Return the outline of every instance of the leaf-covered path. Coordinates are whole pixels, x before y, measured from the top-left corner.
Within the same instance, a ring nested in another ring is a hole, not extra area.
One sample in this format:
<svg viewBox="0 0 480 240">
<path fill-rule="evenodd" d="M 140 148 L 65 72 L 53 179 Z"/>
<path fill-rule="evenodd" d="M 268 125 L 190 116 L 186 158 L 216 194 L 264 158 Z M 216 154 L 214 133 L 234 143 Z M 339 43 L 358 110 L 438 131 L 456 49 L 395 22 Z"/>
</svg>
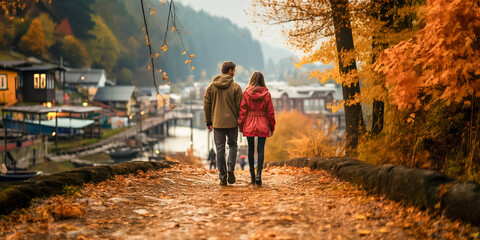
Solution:
<svg viewBox="0 0 480 240">
<path fill-rule="evenodd" d="M 400 204 L 378 197 L 370 196 L 347 183 L 339 181 L 323 171 L 311 171 L 307 169 L 281 168 L 269 168 L 264 173 L 264 185 L 260 187 L 249 185 L 249 173 L 245 171 L 237 171 L 237 184 L 220 187 L 216 172 L 185 165 L 178 165 L 170 169 L 120 177 L 96 185 L 90 184 L 81 189 L 72 188 L 66 189 L 66 195 L 37 200 L 32 207 L 10 215 L 0 221 L 0 227 L 4 235 L 0 238 L 13 239 L 219 239 L 425 239 L 433 238 L 451 239 L 474 238 L 478 236 L 478 229 L 459 222 L 454 222 L 437 215 L 429 214 L 412 207 L 404 207 Z"/>
</svg>

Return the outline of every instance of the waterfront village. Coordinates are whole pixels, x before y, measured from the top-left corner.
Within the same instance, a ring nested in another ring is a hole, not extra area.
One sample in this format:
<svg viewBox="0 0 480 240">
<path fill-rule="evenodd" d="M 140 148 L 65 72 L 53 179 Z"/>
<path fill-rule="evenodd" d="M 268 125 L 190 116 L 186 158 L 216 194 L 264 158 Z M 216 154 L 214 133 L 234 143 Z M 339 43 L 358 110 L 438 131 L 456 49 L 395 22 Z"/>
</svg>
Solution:
<svg viewBox="0 0 480 240">
<path fill-rule="evenodd" d="M 0 60 L 0 100 L 1 114 L 0 149 L 1 169 L 0 180 L 5 181 L 22 180 L 40 174 L 62 171 L 77 167 L 117 163 L 134 160 L 141 161 L 155 161 L 164 159 L 168 150 L 159 143 L 169 136 L 169 126 L 183 124 L 193 129 L 189 145 L 194 145 L 193 128 L 204 129 L 203 104 L 203 95 L 209 83 L 196 83 L 176 94 L 171 93 L 169 85 L 162 85 L 158 88 L 117 85 L 115 79 L 109 79 L 104 69 L 78 69 L 65 67 L 61 63 L 57 65 L 43 63 L 36 59 L 29 58 L 25 60 Z M 344 116 L 343 111 L 333 112 L 327 108 L 328 104 L 342 98 L 338 86 L 331 84 L 320 86 L 289 87 L 284 84 L 272 82 L 270 86 L 274 107 L 278 111 L 284 110 L 288 111 L 296 110 L 312 117 L 326 116 L 341 129 Z M 248 83 L 239 81 L 243 90 Z M 205 151 L 213 147 L 209 144 Z M 197 153 L 202 158 L 207 157 Z"/>
</svg>

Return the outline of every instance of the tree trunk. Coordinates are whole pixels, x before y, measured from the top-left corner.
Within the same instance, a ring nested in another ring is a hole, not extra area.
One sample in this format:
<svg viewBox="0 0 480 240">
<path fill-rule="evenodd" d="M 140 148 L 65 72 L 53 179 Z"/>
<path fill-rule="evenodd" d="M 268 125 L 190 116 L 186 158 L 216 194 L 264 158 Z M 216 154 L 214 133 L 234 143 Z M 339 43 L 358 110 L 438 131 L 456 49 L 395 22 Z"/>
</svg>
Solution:
<svg viewBox="0 0 480 240">
<path fill-rule="evenodd" d="M 372 120 L 372 124 L 371 133 L 373 136 L 377 135 L 383 130 L 384 122 L 384 102 L 381 100 L 374 100 L 373 103 Z"/>
<path fill-rule="evenodd" d="M 388 47 L 388 45 L 385 41 L 381 42 L 377 42 L 378 35 L 383 34 L 382 31 L 383 28 L 391 28 L 393 25 L 393 15 L 391 11 L 394 7 L 394 0 L 388 0 L 379 1 L 371 0 L 372 8 L 372 17 L 386 23 L 382 29 L 378 29 L 376 33 L 374 33 L 372 45 L 372 50 L 375 52 L 372 56 L 372 64 L 375 62 L 378 55 L 378 52 L 382 51 Z M 384 122 L 384 102 L 379 99 L 374 99 L 373 103 L 372 116 L 372 120 L 371 135 L 377 135 L 383 130 Z"/>
<path fill-rule="evenodd" d="M 357 69 L 355 59 L 346 59 L 342 56 L 344 52 L 354 52 L 354 45 L 349 13 L 347 8 L 348 6 L 348 0 L 330 0 L 333 17 L 336 43 L 339 62 L 339 67 L 340 75 L 344 76 L 350 73 L 356 73 Z M 352 84 L 342 84 L 343 97 L 345 101 L 344 109 L 345 107 L 346 139 L 346 151 L 347 155 L 351 155 L 355 153 L 358 143 L 358 139 L 360 132 L 364 130 L 363 122 L 362 109 L 360 103 L 352 104 L 348 104 L 349 101 L 353 100 L 355 95 L 360 93 L 360 88 L 358 78 L 358 76 L 354 76 L 356 79 Z"/>
</svg>

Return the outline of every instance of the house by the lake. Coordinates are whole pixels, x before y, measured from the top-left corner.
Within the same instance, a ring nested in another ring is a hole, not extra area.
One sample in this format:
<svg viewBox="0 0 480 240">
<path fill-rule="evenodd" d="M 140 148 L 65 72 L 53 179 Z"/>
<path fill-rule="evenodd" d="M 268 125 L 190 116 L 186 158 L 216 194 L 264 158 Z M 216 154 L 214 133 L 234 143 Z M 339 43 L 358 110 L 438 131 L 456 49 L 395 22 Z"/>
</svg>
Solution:
<svg viewBox="0 0 480 240">
<path fill-rule="evenodd" d="M 55 93 L 57 86 L 64 81 L 66 69 L 58 65 L 39 65 L 39 61 L 26 61 L 22 60 L 14 61 L 1 61 L 0 63 L 1 74 L 0 81 L 0 88 L 4 88 L 5 97 L 2 101 L 6 104 L 11 104 L 15 103 L 12 98 L 15 96 L 17 102 L 21 102 L 40 103 L 44 104 L 49 103 L 55 105 L 56 96 Z M 14 95 L 11 94 L 15 91 Z"/>
<path fill-rule="evenodd" d="M 15 104 L 17 101 L 17 82 L 18 74 L 16 69 L 9 67 L 1 65 L 0 66 L 0 105 L 6 106 Z"/>
<path fill-rule="evenodd" d="M 99 102 L 107 106 L 114 111 L 116 116 L 128 116 L 136 112 L 135 106 L 137 101 L 134 91 L 136 86 L 106 86 L 104 87 L 100 87 L 97 91 L 93 100 L 95 102 Z"/>
<path fill-rule="evenodd" d="M 62 87 L 66 92 L 68 89 L 87 94 L 88 91 L 88 97 L 86 96 L 85 97 L 88 101 L 92 101 L 98 89 L 99 88 L 103 87 L 114 84 L 108 80 L 106 73 L 104 69 L 74 69 L 68 68 L 65 74 L 65 81 Z"/>
</svg>

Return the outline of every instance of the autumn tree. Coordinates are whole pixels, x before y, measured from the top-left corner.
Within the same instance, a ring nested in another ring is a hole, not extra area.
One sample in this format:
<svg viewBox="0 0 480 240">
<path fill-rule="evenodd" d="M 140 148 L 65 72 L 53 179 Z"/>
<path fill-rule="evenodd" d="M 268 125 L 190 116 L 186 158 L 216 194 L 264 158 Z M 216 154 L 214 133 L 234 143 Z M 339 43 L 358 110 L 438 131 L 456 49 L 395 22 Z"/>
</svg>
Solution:
<svg viewBox="0 0 480 240">
<path fill-rule="evenodd" d="M 40 14 L 38 18 L 39 18 L 42 24 L 45 36 L 46 44 L 47 49 L 55 43 L 55 29 L 57 24 L 52 20 L 48 14 L 44 13 Z"/>
<path fill-rule="evenodd" d="M 363 129 L 363 122 L 362 109 L 358 98 L 360 94 L 360 88 L 355 57 L 355 49 L 352 31 L 350 11 L 352 7 L 347 0 L 309 0 L 305 1 L 301 0 L 287 1 L 265 0 L 256 0 L 254 3 L 259 5 L 254 16 L 269 24 L 283 24 L 286 28 L 284 31 L 288 39 L 288 43 L 295 48 L 303 51 L 306 55 L 300 64 L 310 63 L 320 61 L 329 64 L 330 62 L 321 60 L 335 59 L 336 69 L 339 74 L 339 79 L 342 85 L 345 112 L 347 151 L 352 153 L 356 149 L 358 142 L 358 138 Z M 325 53 L 329 56 L 318 57 L 318 53 L 323 50 L 319 45 L 326 44 L 325 38 L 329 38 L 334 39 L 334 43 L 336 47 L 335 53 L 331 52 Z"/>
<path fill-rule="evenodd" d="M 70 36 L 66 36 L 63 40 L 63 49 L 62 49 L 64 60 L 68 63 L 73 67 L 77 67 L 78 68 L 87 66 L 88 62 L 88 54 L 85 45 L 82 43 L 72 35 L 68 35 Z"/>
<path fill-rule="evenodd" d="M 473 163 L 473 153 L 477 147 L 476 136 L 472 129 L 478 128 L 480 118 L 478 112 L 479 108 L 478 101 L 480 94 L 480 26 L 479 1 L 443 0 L 428 0 L 425 26 L 420 32 L 410 39 L 402 42 L 392 48 L 386 50 L 376 63 L 376 70 L 386 75 L 386 85 L 389 89 L 389 96 L 394 104 L 404 111 L 412 112 L 411 121 L 415 121 L 415 113 L 426 111 L 440 104 L 444 104 L 454 113 L 469 110 L 470 119 L 465 123 L 469 130 L 464 133 L 467 137 L 464 141 L 469 143 L 470 155 L 465 164 L 470 167 Z"/>
<path fill-rule="evenodd" d="M 59 36 L 64 37 L 69 35 L 73 35 L 73 32 L 69 23 L 68 19 L 64 18 L 57 27 L 55 31 L 55 33 Z"/>
<path fill-rule="evenodd" d="M 46 42 L 42 24 L 39 18 L 35 18 L 32 22 L 27 32 L 21 39 L 19 45 L 20 49 L 25 52 L 37 56 L 42 56 L 45 54 Z"/>
<path fill-rule="evenodd" d="M 95 37 L 88 42 L 89 50 L 89 54 L 94 64 L 105 68 L 109 73 L 115 65 L 119 56 L 120 52 L 120 47 L 117 39 L 108 26 L 104 22 L 101 16 L 97 15 L 93 15 L 92 18 L 95 23 L 94 28 L 88 33 Z"/>
</svg>

